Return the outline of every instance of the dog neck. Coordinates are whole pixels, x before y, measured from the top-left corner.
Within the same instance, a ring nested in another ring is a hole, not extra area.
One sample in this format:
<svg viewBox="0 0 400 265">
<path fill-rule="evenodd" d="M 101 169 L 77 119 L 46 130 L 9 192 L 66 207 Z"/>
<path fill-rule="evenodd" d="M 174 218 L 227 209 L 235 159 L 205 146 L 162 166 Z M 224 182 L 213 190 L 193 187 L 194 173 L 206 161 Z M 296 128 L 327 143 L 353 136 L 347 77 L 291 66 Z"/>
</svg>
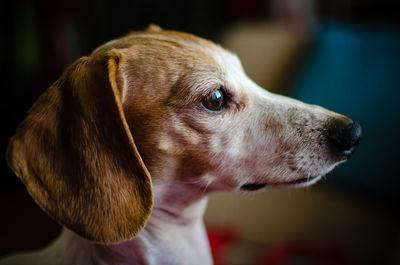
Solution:
<svg viewBox="0 0 400 265">
<path fill-rule="evenodd" d="M 190 184 L 179 182 L 173 182 L 165 184 L 153 186 L 154 198 L 154 204 L 151 215 L 144 229 L 134 238 L 128 241 L 112 245 L 104 245 L 94 244 L 80 237 L 68 230 L 64 231 L 61 238 L 65 243 L 65 251 L 69 253 L 63 256 L 72 259 L 63 264 L 122 264 L 212 264 L 210 249 L 203 221 L 203 216 L 207 203 L 207 193 L 197 187 Z"/>
</svg>

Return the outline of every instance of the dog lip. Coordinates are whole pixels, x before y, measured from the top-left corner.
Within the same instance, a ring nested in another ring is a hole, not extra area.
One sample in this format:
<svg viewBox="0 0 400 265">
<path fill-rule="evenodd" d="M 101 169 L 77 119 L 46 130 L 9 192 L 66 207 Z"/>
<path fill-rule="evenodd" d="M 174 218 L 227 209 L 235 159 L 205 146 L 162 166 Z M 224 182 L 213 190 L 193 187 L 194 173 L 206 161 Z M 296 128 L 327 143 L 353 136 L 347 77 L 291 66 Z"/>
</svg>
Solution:
<svg viewBox="0 0 400 265">
<path fill-rule="evenodd" d="M 313 176 L 315 177 L 300 178 L 293 181 L 286 182 L 266 183 L 249 183 L 245 184 L 240 187 L 242 190 L 251 191 L 253 191 L 261 189 L 267 186 L 287 186 L 294 185 L 311 183 L 313 181 L 319 178 L 321 176 Z"/>
<path fill-rule="evenodd" d="M 267 187 L 267 183 L 248 183 L 243 185 L 242 184 L 241 189 L 248 191 L 253 191 L 258 190 L 265 187 L 266 185 Z"/>
</svg>

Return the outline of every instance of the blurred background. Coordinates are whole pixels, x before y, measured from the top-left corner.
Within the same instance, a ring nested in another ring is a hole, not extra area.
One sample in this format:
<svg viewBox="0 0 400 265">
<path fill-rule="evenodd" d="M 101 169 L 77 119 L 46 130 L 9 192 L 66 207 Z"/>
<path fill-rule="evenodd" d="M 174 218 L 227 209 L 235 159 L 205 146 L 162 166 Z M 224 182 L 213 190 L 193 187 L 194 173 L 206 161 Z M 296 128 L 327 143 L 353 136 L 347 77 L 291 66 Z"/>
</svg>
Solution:
<svg viewBox="0 0 400 265">
<path fill-rule="evenodd" d="M 102 43 L 131 31 L 143 29 L 153 22 L 164 28 L 190 32 L 217 42 L 238 54 L 249 76 L 263 87 L 271 91 L 291 96 L 312 104 L 317 104 L 351 117 L 363 126 L 363 137 L 359 149 L 351 159 L 326 177 L 316 186 L 299 190 L 274 190 L 254 196 L 241 197 L 233 194 L 219 193 L 212 196 L 205 218 L 216 264 L 236 265 L 247 264 L 262 265 L 335 264 L 400 264 L 399 193 L 400 175 L 400 59 L 400 2 L 380 0 L 186 0 L 139 0 L 135 1 L 117 0 L 88 1 L 66 0 L 53 1 L 45 0 L 18 0 L 2 2 L 1 31 L 2 68 L 1 73 L 2 86 L 1 109 L 3 116 L 0 156 L 1 174 L 0 185 L 0 257 L 12 252 L 43 247 L 54 239 L 61 229 L 35 205 L 22 184 L 7 168 L 4 156 L 8 139 L 37 97 L 59 77 L 65 67 L 82 55 L 86 55 Z"/>
</svg>

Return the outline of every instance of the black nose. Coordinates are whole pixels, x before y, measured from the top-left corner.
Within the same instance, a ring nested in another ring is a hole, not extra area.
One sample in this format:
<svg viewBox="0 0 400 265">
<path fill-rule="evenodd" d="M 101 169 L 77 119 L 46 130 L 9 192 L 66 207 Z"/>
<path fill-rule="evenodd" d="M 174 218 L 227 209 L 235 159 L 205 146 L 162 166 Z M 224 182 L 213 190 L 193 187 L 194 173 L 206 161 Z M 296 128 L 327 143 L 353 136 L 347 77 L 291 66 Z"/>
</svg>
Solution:
<svg viewBox="0 0 400 265">
<path fill-rule="evenodd" d="M 338 154 L 347 158 L 355 151 L 359 144 L 361 138 L 362 132 L 361 126 L 356 122 L 349 120 L 350 121 L 336 120 L 331 123 L 328 132 L 328 140 L 330 144 L 332 149 Z"/>
</svg>

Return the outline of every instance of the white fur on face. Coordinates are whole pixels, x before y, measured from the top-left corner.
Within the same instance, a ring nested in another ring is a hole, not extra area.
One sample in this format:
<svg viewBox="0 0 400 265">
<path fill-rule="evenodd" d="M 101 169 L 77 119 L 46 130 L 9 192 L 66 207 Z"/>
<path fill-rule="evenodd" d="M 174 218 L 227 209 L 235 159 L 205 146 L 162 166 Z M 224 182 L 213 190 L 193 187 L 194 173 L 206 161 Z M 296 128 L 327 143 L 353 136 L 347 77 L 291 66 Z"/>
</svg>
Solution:
<svg viewBox="0 0 400 265">
<path fill-rule="evenodd" d="M 331 155 L 326 142 L 327 123 L 330 118 L 341 116 L 320 107 L 308 105 L 296 100 L 270 93 L 258 86 L 246 76 L 237 57 L 222 49 L 221 53 L 213 53 L 223 72 L 223 85 L 232 97 L 232 101 L 244 101 L 243 106 L 237 108 L 234 103 L 229 104 L 221 113 L 209 115 L 208 119 L 200 121 L 213 131 L 208 137 L 211 156 L 211 164 L 216 168 L 204 178 L 209 187 L 219 187 L 228 185 L 233 189 L 238 189 L 246 183 L 265 183 L 276 186 L 302 186 L 312 184 L 342 161 L 338 161 Z M 297 184 L 293 181 L 310 178 L 310 181 L 304 184 Z M 215 177 L 210 179 L 210 175 Z"/>
<path fill-rule="evenodd" d="M 348 119 L 317 106 L 308 105 L 299 101 L 271 93 L 260 87 L 247 77 L 237 56 L 210 42 L 192 37 L 185 39 L 175 36 L 161 35 L 153 33 L 130 37 L 138 40 L 142 38 L 146 45 L 135 45 L 136 49 L 143 48 L 131 54 L 146 54 L 146 60 L 132 59 L 133 66 L 147 63 L 148 57 L 157 59 L 157 64 L 147 64 L 148 68 L 139 67 L 134 71 L 144 71 L 145 76 L 151 76 L 154 82 L 141 85 L 132 78 L 143 75 L 130 70 L 127 84 L 136 84 L 128 88 L 127 109 L 133 110 L 126 115 L 134 128 L 141 126 L 141 132 L 135 134 L 139 150 L 155 182 L 160 183 L 177 179 L 190 179 L 210 189 L 222 189 L 239 190 L 245 184 L 265 184 L 271 186 L 302 186 L 314 183 L 341 162 L 338 158 L 331 154 L 327 142 L 327 135 L 329 119 Z M 222 111 L 213 113 L 202 107 L 202 100 L 217 89 L 222 89 L 226 100 L 226 105 Z M 143 110 L 137 106 L 147 105 Z M 142 126 L 148 123 L 148 129 Z"/>
</svg>

